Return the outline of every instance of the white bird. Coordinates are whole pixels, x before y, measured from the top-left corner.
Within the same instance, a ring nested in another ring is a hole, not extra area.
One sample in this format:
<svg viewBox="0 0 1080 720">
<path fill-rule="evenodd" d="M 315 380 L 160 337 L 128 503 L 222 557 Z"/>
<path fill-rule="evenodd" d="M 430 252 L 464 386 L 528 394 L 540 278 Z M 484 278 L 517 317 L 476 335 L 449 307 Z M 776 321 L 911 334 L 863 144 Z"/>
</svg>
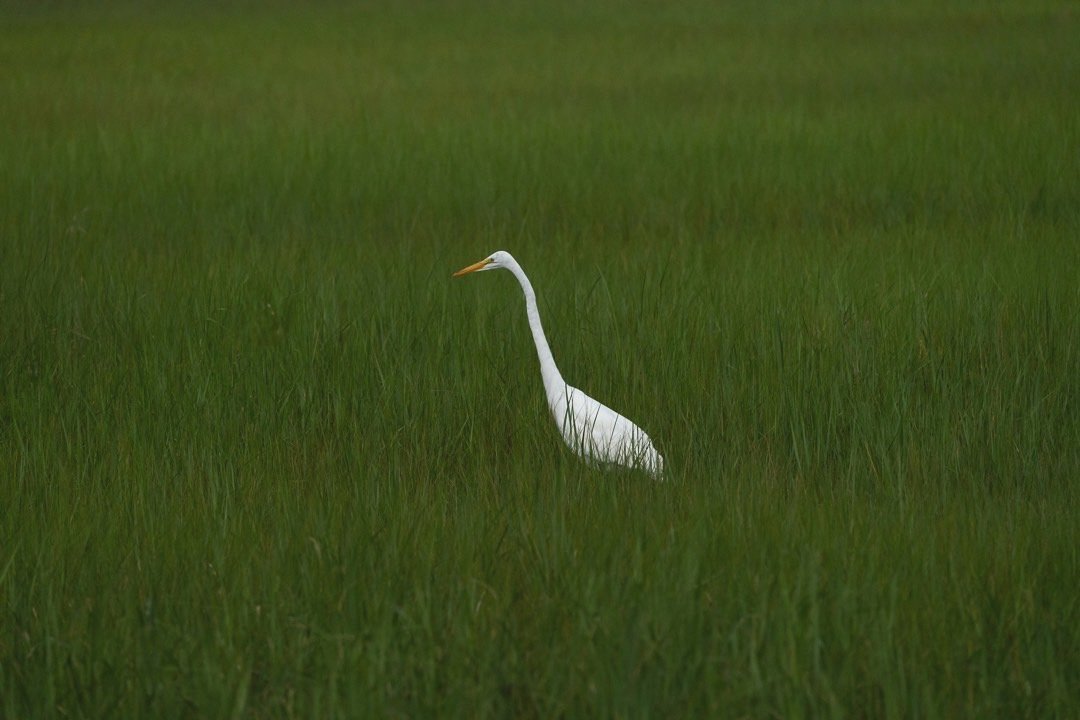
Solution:
<svg viewBox="0 0 1080 720">
<path fill-rule="evenodd" d="M 556 365 L 542 326 L 532 285 L 519 263 L 507 251 L 497 251 L 487 258 L 454 273 L 455 278 L 472 272 L 499 269 L 507 269 L 518 279 L 524 294 L 528 319 L 538 357 L 548 405 L 565 442 L 574 452 L 590 463 L 596 465 L 612 465 L 642 470 L 660 480 L 663 475 L 663 458 L 657 451 L 648 435 L 630 420 L 565 382 Z"/>
</svg>

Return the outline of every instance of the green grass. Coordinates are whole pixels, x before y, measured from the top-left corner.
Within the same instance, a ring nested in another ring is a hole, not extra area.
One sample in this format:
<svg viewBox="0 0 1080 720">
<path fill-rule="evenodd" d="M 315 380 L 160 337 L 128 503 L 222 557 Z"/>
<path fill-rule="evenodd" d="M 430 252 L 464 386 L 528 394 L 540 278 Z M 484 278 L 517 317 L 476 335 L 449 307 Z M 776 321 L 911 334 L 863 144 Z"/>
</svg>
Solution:
<svg viewBox="0 0 1080 720">
<path fill-rule="evenodd" d="M 199 6 L 6 3 L 0 10 L 0 532 L 0 716 L 127 716 L 1076 717 L 1080 710 L 1080 497 L 1080 16 L 1070 3 L 523 3 Z M 588 469 L 565 449 L 548 415 L 518 287 L 507 274 L 448 277 L 496 248 L 513 251 L 535 282 L 552 349 L 567 379 L 642 424 L 667 458 L 669 482 Z"/>
</svg>

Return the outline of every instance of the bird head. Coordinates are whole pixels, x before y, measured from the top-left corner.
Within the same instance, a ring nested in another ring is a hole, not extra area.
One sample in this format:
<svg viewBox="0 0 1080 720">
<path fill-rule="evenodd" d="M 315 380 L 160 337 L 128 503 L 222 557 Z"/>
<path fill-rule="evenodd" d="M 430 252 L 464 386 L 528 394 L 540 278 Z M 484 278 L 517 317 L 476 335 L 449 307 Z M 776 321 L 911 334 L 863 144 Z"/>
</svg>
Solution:
<svg viewBox="0 0 1080 720">
<path fill-rule="evenodd" d="M 453 277 L 458 277 L 472 272 L 492 270 L 502 268 L 508 268 L 513 261 L 513 257 L 508 252 L 502 251 L 496 251 L 488 257 L 478 262 L 461 269 L 453 274 Z"/>
</svg>

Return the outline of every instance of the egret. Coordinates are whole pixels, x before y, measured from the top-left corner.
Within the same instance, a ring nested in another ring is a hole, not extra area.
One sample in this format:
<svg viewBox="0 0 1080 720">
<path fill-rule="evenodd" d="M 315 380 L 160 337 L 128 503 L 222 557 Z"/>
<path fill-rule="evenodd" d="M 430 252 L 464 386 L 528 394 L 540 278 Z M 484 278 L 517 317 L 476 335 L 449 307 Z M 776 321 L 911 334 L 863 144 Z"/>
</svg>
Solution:
<svg viewBox="0 0 1080 720">
<path fill-rule="evenodd" d="M 497 251 L 485 259 L 459 270 L 454 278 L 473 272 L 500 269 L 509 270 L 517 279 L 524 294 L 528 319 L 539 362 L 548 406 L 564 440 L 571 450 L 591 464 L 598 466 L 615 466 L 641 470 L 660 480 L 663 476 L 663 460 L 647 434 L 627 418 L 565 382 L 554 360 L 541 323 L 534 289 L 523 269 L 509 252 Z"/>
</svg>

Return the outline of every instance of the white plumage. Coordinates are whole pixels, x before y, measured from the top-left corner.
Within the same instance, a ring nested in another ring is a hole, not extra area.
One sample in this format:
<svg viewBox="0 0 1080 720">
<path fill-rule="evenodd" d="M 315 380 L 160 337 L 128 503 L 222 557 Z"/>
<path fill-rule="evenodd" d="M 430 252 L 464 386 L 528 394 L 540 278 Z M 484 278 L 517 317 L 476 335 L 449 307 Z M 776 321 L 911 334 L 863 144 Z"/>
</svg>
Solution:
<svg viewBox="0 0 1080 720">
<path fill-rule="evenodd" d="M 659 480 L 663 477 L 663 458 L 656 450 L 647 434 L 627 418 L 565 382 L 555 363 L 542 326 L 532 285 L 518 262 L 506 251 L 497 251 L 487 258 L 455 273 L 455 277 L 476 271 L 507 269 L 518 279 L 524 294 L 529 323 L 540 364 L 547 402 L 555 421 L 566 444 L 576 453 L 590 463 L 597 465 L 612 465 L 643 470 Z"/>
</svg>

